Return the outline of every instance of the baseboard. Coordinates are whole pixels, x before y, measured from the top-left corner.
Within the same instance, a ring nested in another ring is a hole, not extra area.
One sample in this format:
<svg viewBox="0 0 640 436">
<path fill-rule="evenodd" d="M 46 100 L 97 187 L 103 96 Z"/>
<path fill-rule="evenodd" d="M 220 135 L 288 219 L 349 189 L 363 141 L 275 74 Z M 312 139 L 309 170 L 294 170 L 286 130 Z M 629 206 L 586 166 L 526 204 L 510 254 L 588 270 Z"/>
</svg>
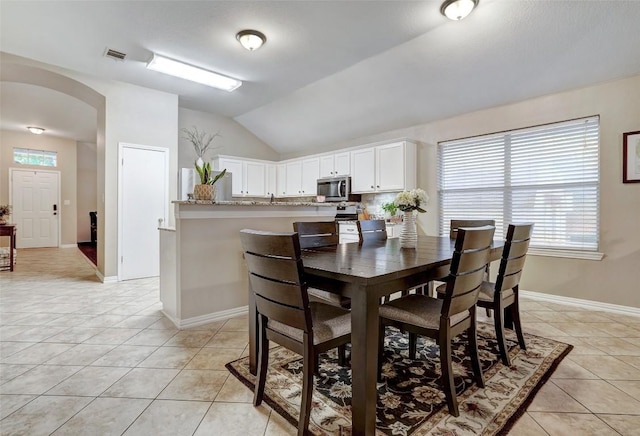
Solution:
<svg viewBox="0 0 640 436">
<path fill-rule="evenodd" d="M 569 297 L 560 296 L 542 293 L 522 290 L 519 292 L 521 296 L 537 300 L 566 304 L 600 310 L 610 312 L 631 315 L 640 316 L 640 308 L 628 306 L 618 305 L 589 300 L 580 299 Z"/>
<path fill-rule="evenodd" d="M 96 275 L 102 283 L 114 283 L 118 282 L 118 277 L 116 276 L 104 276 L 96 267 Z"/>
<path fill-rule="evenodd" d="M 195 317 L 180 320 L 169 315 L 166 312 L 162 311 L 165 316 L 176 325 L 177 329 L 185 329 L 207 324 L 212 322 L 225 320 L 248 313 L 248 306 L 243 306 L 231 309 Z"/>
<path fill-rule="evenodd" d="M 75 243 L 73 244 L 64 244 L 60 245 L 60 248 L 76 248 L 79 246 Z"/>
</svg>

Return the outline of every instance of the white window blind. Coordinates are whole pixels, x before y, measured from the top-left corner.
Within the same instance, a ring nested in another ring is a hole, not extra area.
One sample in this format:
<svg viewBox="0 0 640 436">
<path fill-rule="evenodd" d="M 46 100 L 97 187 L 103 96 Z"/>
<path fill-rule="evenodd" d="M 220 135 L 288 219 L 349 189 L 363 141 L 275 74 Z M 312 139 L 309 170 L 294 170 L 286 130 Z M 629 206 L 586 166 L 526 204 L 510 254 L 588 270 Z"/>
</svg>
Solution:
<svg viewBox="0 0 640 436">
<path fill-rule="evenodd" d="M 449 235 L 450 219 L 496 219 L 496 235 L 504 234 L 509 223 L 535 222 L 531 246 L 539 248 L 587 251 L 596 251 L 598 247 L 599 223 L 599 116 L 512 131 L 438 143 L 438 168 L 441 236 Z"/>
</svg>

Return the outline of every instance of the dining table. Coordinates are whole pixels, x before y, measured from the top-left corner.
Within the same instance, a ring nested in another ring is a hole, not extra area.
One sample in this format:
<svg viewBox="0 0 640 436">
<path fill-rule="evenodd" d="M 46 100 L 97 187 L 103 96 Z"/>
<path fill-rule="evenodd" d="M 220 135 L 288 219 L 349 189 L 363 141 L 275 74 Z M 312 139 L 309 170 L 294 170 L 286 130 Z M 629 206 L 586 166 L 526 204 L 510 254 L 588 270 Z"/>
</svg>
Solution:
<svg viewBox="0 0 640 436">
<path fill-rule="evenodd" d="M 374 435 L 376 422 L 378 337 L 379 333 L 379 322 L 378 317 L 381 298 L 399 291 L 412 289 L 447 276 L 453 253 L 455 240 L 448 237 L 419 236 L 416 248 L 402 248 L 400 238 L 390 238 L 385 241 L 360 243 L 356 242 L 303 250 L 302 255 L 305 276 L 308 286 L 351 298 L 351 321 L 352 333 L 351 356 L 352 382 L 352 435 Z M 249 360 L 251 374 L 257 374 L 257 314 L 252 292 L 249 292 Z M 490 260 L 500 259 L 504 242 L 495 240 L 490 250 Z"/>
</svg>

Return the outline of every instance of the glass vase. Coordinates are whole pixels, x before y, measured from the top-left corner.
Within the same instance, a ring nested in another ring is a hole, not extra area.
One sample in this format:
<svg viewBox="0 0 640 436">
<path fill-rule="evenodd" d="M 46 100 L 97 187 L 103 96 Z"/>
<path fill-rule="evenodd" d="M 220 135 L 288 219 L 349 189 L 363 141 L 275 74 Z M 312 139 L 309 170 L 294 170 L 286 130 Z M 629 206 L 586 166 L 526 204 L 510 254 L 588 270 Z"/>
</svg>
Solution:
<svg viewBox="0 0 640 436">
<path fill-rule="evenodd" d="M 404 219 L 401 233 L 400 237 L 401 247 L 406 248 L 416 248 L 418 236 L 417 237 L 416 218 L 415 211 L 404 211 Z"/>
</svg>

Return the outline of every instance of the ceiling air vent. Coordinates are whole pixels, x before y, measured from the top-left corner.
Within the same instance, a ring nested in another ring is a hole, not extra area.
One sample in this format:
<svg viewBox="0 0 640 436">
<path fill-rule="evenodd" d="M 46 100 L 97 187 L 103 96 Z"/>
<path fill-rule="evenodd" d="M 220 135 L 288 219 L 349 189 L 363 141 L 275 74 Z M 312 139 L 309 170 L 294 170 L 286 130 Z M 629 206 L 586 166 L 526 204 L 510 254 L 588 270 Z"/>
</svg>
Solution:
<svg viewBox="0 0 640 436">
<path fill-rule="evenodd" d="M 107 48 L 104 55 L 109 58 L 120 61 L 124 61 L 125 60 L 126 54 L 113 49 Z"/>
</svg>

